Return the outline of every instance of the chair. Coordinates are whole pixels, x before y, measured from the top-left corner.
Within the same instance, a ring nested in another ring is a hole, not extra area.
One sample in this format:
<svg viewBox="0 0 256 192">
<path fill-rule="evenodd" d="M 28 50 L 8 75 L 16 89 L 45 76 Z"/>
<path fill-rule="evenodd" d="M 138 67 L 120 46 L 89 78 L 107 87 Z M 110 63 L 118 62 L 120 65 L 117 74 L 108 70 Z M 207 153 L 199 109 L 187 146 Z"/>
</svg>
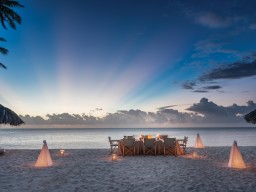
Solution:
<svg viewBox="0 0 256 192">
<path fill-rule="evenodd" d="M 179 143 L 181 148 L 182 146 L 184 154 L 186 153 L 186 147 L 188 139 L 188 137 L 186 136 L 184 136 L 184 140 L 181 140 Z"/>
<path fill-rule="evenodd" d="M 156 150 L 155 139 L 152 139 L 144 138 L 143 152 L 144 156 L 147 154 L 151 154 L 156 155 Z"/>
<path fill-rule="evenodd" d="M 130 136 L 124 136 L 124 139 L 134 139 L 134 135 Z"/>
<path fill-rule="evenodd" d="M 111 140 L 111 138 L 109 135 L 108 140 L 109 138 L 110 148 L 110 152 L 111 154 L 118 150 L 118 144 L 119 140 Z"/>
<path fill-rule="evenodd" d="M 135 153 L 135 140 L 134 138 L 132 139 L 123 139 L 123 153 L 122 151 L 123 156 L 127 155 L 132 153 L 134 157 Z"/>
<path fill-rule="evenodd" d="M 165 140 L 163 139 L 168 138 L 168 135 L 159 135 L 159 139 Z"/>
<path fill-rule="evenodd" d="M 172 155 L 177 156 L 176 147 L 176 138 L 165 138 L 164 141 L 164 155 L 165 157 L 167 153 L 168 154 Z"/>
<path fill-rule="evenodd" d="M 148 137 L 148 135 L 140 135 L 140 139 L 143 139 Z"/>
<path fill-rule="evenodd" d="M 5 154 L 5 150 L 1 148 L 0 149 L 0 156 Z"/>
</svg>

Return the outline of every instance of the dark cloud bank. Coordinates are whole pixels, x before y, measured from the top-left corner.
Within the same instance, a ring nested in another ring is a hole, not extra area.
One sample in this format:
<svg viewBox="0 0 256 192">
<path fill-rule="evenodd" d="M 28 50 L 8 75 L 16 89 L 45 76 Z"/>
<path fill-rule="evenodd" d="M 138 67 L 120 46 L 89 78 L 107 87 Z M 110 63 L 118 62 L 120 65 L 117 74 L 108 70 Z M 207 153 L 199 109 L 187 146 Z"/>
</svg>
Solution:
<svg viewBox="0 0 256 192">
<path fill-rule="evenodd" d="M 98 117 L 84 115 L 75 114 L 71 114 L 67 113 L 47 115 L 47 119 L 43 119 L 42 117 L 38 116 L 35 117 L 27 115 L 23 116 L 19 116 L 26 122 L 26 126 L 36 126 L 38 127 L 43 126 L 52 127 L 56 126 L 63 127 L 67 126 L 76 127 L 153 127 L 192 126 L 234 126 L 246 126 L 244 125 L 250 126 L 250 124 L 246 124 L 245 120 L 243 118 L 244 115 L 256 108 L 256 104 L 252 101 L 248 101 L 246 106 L 240 106 L 236 104 L 226 107 L 218 105 L 211 101 L 206 98 L 202 98 L 199 103 L 196 103 L 186 109 L 190 112 L 180 112 L 176 110 L 165 107 L 161 108 L 156 112 L 147 112 L 139 110 L 121 110 L 114 113 L 110 113 L 105 116 L 100 118 Z"/>
<path fill-rule="evenodd" d="M 217 85 L 215 81 L 222 80 L 231 80 L 245 78 L 251 77 L 255 77 L 256 75 L 256 53 L 253 53 L 249 55 L 244 57 L 240 60 L 229 64 L 225 64 L 206 72 L 193 81 L 187 81 L 182 84 L 183 89 L 191 90 L 193 92 L 201 93 L 205 93 L 211 90 L 217 90 L 222 89 L 222 86 L 218 85 Z M 215 85 L 207 86 L 200 86 L 204 84 L 205 83 L 211 83 Z"/>
</svg>

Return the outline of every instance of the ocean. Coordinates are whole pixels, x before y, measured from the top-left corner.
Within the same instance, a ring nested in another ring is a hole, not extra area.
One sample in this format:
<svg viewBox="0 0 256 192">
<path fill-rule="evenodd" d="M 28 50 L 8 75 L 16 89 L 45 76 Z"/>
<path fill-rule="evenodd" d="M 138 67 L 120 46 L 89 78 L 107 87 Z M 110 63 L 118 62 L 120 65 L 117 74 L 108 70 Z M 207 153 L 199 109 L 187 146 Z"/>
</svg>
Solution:
<svg viewBox="0 0 256 192">
<path fill-rule="evenodd" d="M 0 147 L 7 149 L 41 149 L 44 140 L 46 140 L 50 149 L 89 149 L 98 148 L 100 149 L 109 148 L 108 135 L 113 139 L 120 139 L 127 135 L 133 135 L 138 138 L 140 134 L 152 134 L 153 138 L 157 134 L 166 134 L 170 137 L 183 138 L 188 135 L 188 146 L 194 146 L 197 132 L 199 133 L 205 146 L 231 146 L 234 140 L 237 141 L 239 146 L 256 146 L 256 128 L 246 128 L 240 127 L 242 128 L 90 128 L 82 129 L 78 128 L 60 129 L 49 129 L 51 128 L 43 129 L 19 129 L 21 128 L 0 129 Z"/>
</svg>

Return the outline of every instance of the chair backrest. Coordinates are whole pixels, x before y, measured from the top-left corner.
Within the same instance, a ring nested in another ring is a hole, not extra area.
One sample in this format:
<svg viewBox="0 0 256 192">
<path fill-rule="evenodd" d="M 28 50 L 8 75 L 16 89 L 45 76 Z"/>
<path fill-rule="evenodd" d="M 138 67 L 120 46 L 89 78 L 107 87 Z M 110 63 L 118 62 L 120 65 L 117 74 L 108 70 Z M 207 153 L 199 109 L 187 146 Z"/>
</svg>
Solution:
<svg viewBox="0 0 256 192">
<path fill-rule="evenodd" d="M 163 139 L 168 138 L 168 135 L 159 135 L 159 138 L 165 140 Z"/>
<path fill-rule="evenodd" d="M 188 140 L 188 136 L 184 136 L 184 139 L 183 144 L 185 144 L 186 145 Z"/>
<path fill-rule="evenodd" d="M 147 147 L 154 147 L 155 145 L 155 140 L 153 137 L 152 139 L 144 138 L 144 146 Z"/>
<path fill-rule="evenodd" d="M 111 143 L 111 137 L 109 135 L 108 140 L 109 138 L 109 143 Z"/>
<path fill-rule="evenodd" d="M 164 141 L 164 145 L 168 147 L 172 147 L 176 145 L 176 138 L 165 138 Z"/>
<path fill-rule="evenodd" d="M 134 135 L 130 136 L 124 136 L 124 139 L 134 139 Z"/>
<path fill-rule="evenodd" d="M 134 146 L 135 139 L 134 138 L 132 139 L 123 139 L 124 146 L 126 147 L 130 147 Z"/>
</svg>

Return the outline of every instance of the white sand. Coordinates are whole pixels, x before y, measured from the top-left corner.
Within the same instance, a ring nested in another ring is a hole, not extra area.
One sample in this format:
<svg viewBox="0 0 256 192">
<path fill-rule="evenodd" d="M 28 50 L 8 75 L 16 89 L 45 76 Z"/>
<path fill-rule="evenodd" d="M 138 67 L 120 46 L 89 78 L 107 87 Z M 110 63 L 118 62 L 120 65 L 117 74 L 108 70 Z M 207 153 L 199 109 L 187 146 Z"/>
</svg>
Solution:
<svg viewBox="0 0 256 192">
<path fill-rule="evenodd" d="M 167 191 L 184 192 L 188 191 L 217 192 L 237 191 L 246 192 L 256 192 L 256 152 L 255 147 L 239 147 L 248 168 L 241 170 L 231 169 L 227 167 L 231 147 L 210 147 L 203 151 L 207 154 L 207 158 L 197 159 L 192 159 L 188 157 L 176 157 L 170 156 L 166 157 L 160 156 L 144 156 L 119 157 L 118 161 L 112 163 L 108 150 L 102 149 L 66 150 L 66 156 L 63 157 L 57 156 L 58 150 L 51 150 L 52 158 L 54 163 L 54 167 L 39 169 L 34 167 L 37 158 L 40 150 L 8 150 L 4 156 L 0 156 L 0 191 L 22 192 L 23 191 L 83 191 L 87 192 L 94 191 L 155 191 Z M 189 153 L 193 149 L 188 149 Z"/>
</svg>

